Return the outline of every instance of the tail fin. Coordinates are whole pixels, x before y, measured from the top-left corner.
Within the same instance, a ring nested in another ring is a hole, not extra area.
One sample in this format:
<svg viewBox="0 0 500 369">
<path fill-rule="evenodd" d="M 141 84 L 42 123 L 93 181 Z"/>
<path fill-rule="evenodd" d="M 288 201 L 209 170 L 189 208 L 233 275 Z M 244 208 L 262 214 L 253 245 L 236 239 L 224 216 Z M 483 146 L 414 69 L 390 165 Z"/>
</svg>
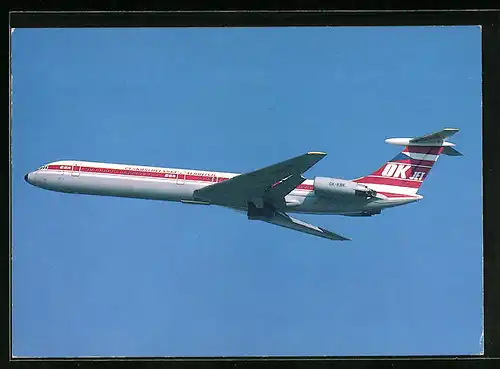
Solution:
<svg viewBox="0 0 500 369">
<path fill-rule="evenodd" d="M 405 146 L 404 150 L 391 160 L 387 162 L 377 170 L 371 174 L 354 180 L 355 182 L 366 185 L 379 193 L 389 197 L 411 197 L 415 196 L 422 183 L 427 177 L 431 169 L 441 154 L 453 156 L 463 155 L 453 148 L 454 144 L 446 142 L 446 138 L 456 133 L 459 129 L 444 129 L 444 130 L 420 137 L 412 138 L 397 138 L 385 140 L 388 143 Z"/>
</svg>

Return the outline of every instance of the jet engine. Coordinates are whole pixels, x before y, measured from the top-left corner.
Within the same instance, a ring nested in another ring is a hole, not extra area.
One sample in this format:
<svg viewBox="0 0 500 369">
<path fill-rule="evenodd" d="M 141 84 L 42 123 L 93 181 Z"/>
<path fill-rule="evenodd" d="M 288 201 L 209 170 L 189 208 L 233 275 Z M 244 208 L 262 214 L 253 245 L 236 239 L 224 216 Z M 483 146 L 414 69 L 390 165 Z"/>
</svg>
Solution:
<svg viewBox="0 0 500 369">
<path fill-rule="evenodd" d="M 351 196 L 374 197 L 377 195 L 377 192 L 365 186 L 352 181 L 340 179 L 324 177 L 315 177 L 314 182 L 314 190 L 318 195 L 322 195 L 327 197 L 338 196 Z"/>
</svg>

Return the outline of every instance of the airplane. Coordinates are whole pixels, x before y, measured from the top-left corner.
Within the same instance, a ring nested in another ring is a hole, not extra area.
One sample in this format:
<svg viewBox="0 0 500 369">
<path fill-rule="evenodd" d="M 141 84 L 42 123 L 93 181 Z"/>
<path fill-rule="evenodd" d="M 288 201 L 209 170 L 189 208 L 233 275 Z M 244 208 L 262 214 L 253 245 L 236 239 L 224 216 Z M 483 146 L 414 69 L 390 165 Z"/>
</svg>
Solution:
<svg viewBox="0 0 500 369">
<path fill-rule="evenodd" d="M 301 175 L 327 155 L 323 152 L 311 152 L 244 174 L 208 171 L 67 160 L 51 162 L 24 176 L 25 180 L 30 184 L 44 189 L 66 193 L 111 196 L 181 202 L 185 204 L 214 205 L 230 208 L 247 214 L 248 220 L 258 220 L 331 240 L 351 240 L 346 237 L 292 217 L 286 213 L 327 214 L 350 216 L 373 216 L 386 209 L 415 202 L 424 197 L 416 193 L 440 155 L 462 156 L 447 139 L 460 129 L 446 128 L 440 131 L 413 138 L 388 138 L 385 143 L 404 146 L 403 151 L 369 175 L 351 180 L 327 177 L 306 178 Z"/>
</svg>

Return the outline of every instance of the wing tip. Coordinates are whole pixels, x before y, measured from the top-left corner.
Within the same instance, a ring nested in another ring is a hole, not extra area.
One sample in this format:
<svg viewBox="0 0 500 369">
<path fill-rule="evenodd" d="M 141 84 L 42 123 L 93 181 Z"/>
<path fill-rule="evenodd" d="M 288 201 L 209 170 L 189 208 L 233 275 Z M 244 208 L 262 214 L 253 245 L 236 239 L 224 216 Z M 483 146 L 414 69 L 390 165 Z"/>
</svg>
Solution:
<svg viewBox="0 0 500 369">
<path fill-rule="evenodd" d="M 343 236 L 332 232 L 324 228 L 320 227 L 318 227 L 325 235 L 330 236 L 326 238 L 328 238 L 335 241 L 350 241 L 352 240 Z"/>
<path fill-rule="evenodd" d="M 339 238 L 336 240 L 343 241 L 351 241 L 351 239 L 349 238 L 347 238 L 343 236 L 338 235 Z"/>
<path fill-rule="evenodd" d="M 328 154 L 324 152 L 314 151 L 310 151 L 312 152 L 308 152 L 307 155 L 321 155 L 323 156 Z"/>
</svg>

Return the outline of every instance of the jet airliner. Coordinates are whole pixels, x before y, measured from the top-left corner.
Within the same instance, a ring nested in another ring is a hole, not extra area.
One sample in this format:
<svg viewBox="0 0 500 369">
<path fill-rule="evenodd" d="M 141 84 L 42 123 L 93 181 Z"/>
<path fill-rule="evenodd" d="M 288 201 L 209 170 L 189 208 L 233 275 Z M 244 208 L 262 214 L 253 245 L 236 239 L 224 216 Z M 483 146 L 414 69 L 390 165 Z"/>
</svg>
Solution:
<svg viewBox="0 0 500 369">
<path fill-rule="evenodd" d="M 414 202 L 424 197 L 416 193 L 441 154 L 455 156 L 463 155 L 446 139 L 459 131 L 453 128 L 446 128 L 440 131 L 414 138 L 389 138 L 386 143 L 404 146 L 403 151 L 369 175 L 351 180 L 326 177 L 304 178 L 303 174 L 325 156 L 325 152 L 310 152 L 245 174 L 103 163 L 71 160 L 51 162 L 25 175 L 25 180 L 32 185 L 45 189 L 67 193 L 112 196 L 181 202 L 186 204 L 215 205 L 226 207 L 246 213 L 249 220 L 258 220 L 332 240 L 350 240 L 343 236 L 292 217 L 286 213 L 332 214 L 350 216 L 373 216 L 385 209 Z"/>
</svg>

